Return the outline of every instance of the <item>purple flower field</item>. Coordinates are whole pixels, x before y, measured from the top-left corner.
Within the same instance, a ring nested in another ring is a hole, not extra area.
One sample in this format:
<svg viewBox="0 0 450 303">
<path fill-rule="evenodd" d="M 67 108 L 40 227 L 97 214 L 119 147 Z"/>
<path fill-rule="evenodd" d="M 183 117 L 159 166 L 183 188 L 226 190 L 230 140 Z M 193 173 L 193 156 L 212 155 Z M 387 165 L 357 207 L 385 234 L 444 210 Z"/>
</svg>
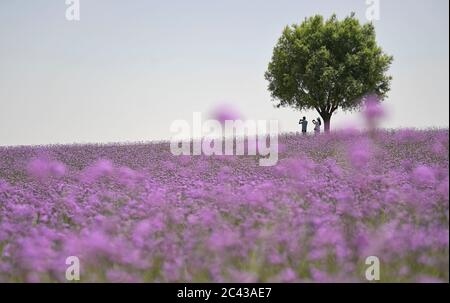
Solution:
<svg viewBox="0 0 450 303">
<path fill-rule="evenodd" d="M 365 282 L 366 258 L 375 255 L 380 259 L 381 282 L 449 282 L 449 130 L 418 130 L 375 131 L 369 135 L 351 130 L 311 136 L 288 134 L 280 137 L 279 163 L 272 167 L 259 167 L 257 156 L 172 156 L 168 143 L 114 145 L 85 145 L 0 148 L 0 282 L 65 282 L 66 261 L 67 256 L 79 256 L 82 282 Z"/>
</svg>

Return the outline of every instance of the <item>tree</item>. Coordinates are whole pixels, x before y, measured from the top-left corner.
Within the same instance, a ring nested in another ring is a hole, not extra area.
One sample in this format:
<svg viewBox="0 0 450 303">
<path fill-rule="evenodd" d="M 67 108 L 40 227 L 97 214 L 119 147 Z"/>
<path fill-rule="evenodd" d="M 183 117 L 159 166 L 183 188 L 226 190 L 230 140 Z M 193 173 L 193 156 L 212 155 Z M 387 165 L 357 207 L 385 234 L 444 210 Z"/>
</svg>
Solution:
<svg viewBox="0 0 450 303">
<path fill-rule="evenodd" d="M 377 44 L 374 26 L 370 23 L 361 25 L 353 13 L 340 22 L 334 14 L 326 22 L 320 14 L 309 18 L 299 25 L 294 24 L 285 28 L 274 49 L 272 59 L 264 76 L 269 82 L 268 88 L 274 101 L 278 101 L 277 107 L 293 107 L 299 110 L 316 109 L 324 121 L 325 131 L 329 132 L 331 118 L 334 112 L 339 108 L 345 111 L 349 111 L 357 109 L 366 95 L 375 94 L 382 100 L 389 90 L 392 77 L 385 74 L 393 60 L 392 56 L 386 55 Z"/>
</svg>

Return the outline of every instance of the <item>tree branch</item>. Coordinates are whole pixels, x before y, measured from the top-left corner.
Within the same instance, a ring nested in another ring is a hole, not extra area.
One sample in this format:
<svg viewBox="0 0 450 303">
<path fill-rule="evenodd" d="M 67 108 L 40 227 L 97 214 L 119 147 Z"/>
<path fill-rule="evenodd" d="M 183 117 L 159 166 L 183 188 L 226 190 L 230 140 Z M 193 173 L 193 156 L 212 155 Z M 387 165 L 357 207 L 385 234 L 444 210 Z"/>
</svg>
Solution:
<svg viewBox="0 0 450 303">
<path fill-rule="evenodd" d="M 328 113 L 332 114 L 335 110 L 336 111 L 338 107 L 338 104 L 336 104 L 332 106 L 330 112 Z"/>
</svg>

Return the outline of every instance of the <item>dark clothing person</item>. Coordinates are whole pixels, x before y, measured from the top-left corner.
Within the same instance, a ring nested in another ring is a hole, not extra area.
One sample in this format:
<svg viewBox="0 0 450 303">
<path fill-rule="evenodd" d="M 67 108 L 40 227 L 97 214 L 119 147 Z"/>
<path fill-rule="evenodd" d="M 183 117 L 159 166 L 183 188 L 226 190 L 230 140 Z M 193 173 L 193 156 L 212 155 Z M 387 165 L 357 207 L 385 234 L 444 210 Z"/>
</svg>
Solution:
<svg viewBox="0 0 450 303">
<path fill-rule="evenodd" d="M 302 117 L 304 118 L 300 120 L 299 123 L 300 125 L 301 123 L 302 129 L 302 133 L 305 134 L 306 134 L 307 130 L 308 120 L 307 122 L 306 117 Z"/>
</svg>

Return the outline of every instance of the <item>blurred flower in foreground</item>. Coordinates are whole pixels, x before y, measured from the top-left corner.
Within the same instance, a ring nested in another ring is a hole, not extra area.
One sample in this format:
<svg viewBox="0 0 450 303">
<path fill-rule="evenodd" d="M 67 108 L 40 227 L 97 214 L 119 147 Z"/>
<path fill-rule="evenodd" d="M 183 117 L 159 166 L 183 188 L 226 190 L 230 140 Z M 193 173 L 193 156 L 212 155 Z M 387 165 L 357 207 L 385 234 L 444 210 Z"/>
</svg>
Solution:
<svg viewBox="0 0 450 303">
<path fill-rule="evenodd" d="M 86 182 L 92 182 L 96 181 L 99 177 L 110 175 L 113 171 L 113 165 L 111 161 L 104 159 L 100 159 L 95 163 L 84 171 L 82 175 L 82 180 Z"/>
<path fill-rule="evenodd" d="M 223 124 L 228 120 L 237 120 L 242 119 L 242 116 L 237 109 L 236 109 L 232 106 L 227 104 L 223 104 L 221 105 L 216 107 L 211 114 L 212 118 L 218 121 Z"/>
<path fill-rule="evenodd" d="M 385 117 L 385 112 L 383 108 L 380 103 L 379 97 L 375 95 L 370 95 L 365 98 L 364 108 L 363 111 L 363 115 L 368 125 L 371 129 L 375 128 L 379 123 L 381 119 Z"/>
<path fill-rule="evenodd" d="M 417 185 L 429 185 L 434 184 L 435 180 L 435 175 L 433 171 L 433 170 L 426 166 L 422 165 L 420 165 L 414 170 L 413 175 L 413 179 Z"/>
<path fill-rule="evenodd" d="M 371 150 L 368 143 L 364 141 L 360 142 L 358 142 L 349 147 L 348 153 L 349 159 L 352 165 L 356 168 L 362 168 L 368 165 L 371 155 Z"/>
<path fill-rule="evenodd" d="M 60 162 L 56 161 L 52 161 L 48 159 L 44 158 L 35 158 L 29 162 L 27 167 L 27 171 L 29 175 L 39 179 L 45 179 L 49 177 L 61 177 L 65 174 L 66 170 L 65 165 Z"/>
<path fill-rule="evenodd" d="M 297 279 L 297 275 L 295 271 L 291 268 L 286 268 L 279 274 L 279 278 L 280 282 L 287 283 L 293 282 Z"/>
</svg>

